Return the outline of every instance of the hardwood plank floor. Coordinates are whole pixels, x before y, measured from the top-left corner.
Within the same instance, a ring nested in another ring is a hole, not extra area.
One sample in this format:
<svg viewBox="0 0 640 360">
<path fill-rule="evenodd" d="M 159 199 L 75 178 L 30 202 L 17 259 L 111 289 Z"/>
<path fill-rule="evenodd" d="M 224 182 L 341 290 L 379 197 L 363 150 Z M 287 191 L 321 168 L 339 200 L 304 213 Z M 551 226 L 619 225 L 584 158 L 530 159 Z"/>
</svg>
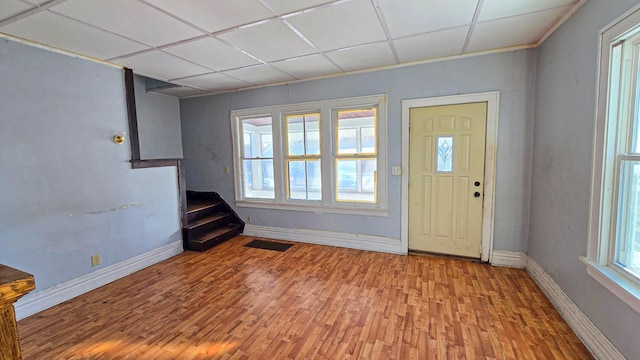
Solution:
<svg viewBox="0 0 640 360">
<path fill-rule="evenodd" d="M 592 359 L 589 353 L 525 271 L 484 265 L 461 260 L 419 256 L 403 256 L 297 243 L 284 253 L 241 246 L 253 238 L 239 236 L 204 253 L 187 252 L 18 322 L 24 360 L 59 359 L 277 359 Z"/>
</svg>

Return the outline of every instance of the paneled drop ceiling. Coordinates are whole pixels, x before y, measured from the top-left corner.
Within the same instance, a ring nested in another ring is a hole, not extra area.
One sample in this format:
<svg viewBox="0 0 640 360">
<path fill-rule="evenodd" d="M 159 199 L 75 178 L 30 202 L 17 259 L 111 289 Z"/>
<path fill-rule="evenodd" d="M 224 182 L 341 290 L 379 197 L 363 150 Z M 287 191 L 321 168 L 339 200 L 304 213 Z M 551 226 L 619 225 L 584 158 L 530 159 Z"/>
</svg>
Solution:
<svg viewBox="0 0 640 360">
<path fill-rule="evenodd" d="M 181 97 L 200 95 L 293 81 L 469 54 L 536 46 L 585 1 L 575 0 L 239 0 L 0 0 L 0 33 L 131 68 L 138 74 L 181 86 L 158 91 Z"/>
</svg>

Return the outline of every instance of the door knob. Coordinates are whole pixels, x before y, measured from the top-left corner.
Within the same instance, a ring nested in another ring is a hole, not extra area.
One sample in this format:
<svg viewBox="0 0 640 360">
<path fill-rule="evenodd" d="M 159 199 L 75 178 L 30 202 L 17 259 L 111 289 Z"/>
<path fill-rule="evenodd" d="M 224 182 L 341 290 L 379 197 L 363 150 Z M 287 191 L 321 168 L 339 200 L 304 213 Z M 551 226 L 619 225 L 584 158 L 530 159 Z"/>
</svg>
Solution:
<svg viewBox="0 0 640 360">
<path fill-rule="evenodd" d="M 480 192 L 475 192 L 474 195 L 474 197 L 478 198 L 478 196 L 479 198 L 481 194 L 480 193 Z"/>
</svg>

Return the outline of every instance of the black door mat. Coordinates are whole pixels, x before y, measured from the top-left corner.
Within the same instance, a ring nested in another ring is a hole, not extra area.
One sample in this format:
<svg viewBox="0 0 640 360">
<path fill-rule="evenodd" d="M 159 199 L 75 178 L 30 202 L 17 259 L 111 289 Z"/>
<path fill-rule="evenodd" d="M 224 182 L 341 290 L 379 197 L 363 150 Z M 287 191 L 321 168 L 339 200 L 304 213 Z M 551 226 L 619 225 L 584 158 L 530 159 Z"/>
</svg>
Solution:
<svg viewBox="0 0 640 360">
<path fill-rule="evenodd" d="M 290 248 L 293 244 L 275 242 L 255 239 L 247 243 L 243 246 L 247 247 L 263 249 L 272 250 L 276 251 L 283 252 Z"/>
</svg>

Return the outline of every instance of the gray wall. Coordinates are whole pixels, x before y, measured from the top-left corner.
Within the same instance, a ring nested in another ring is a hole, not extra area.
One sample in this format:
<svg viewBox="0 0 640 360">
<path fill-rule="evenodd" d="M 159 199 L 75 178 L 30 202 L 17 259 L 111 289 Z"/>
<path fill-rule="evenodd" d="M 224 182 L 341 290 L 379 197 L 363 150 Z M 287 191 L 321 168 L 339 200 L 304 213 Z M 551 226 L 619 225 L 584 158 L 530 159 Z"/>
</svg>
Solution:
<svg viewBox="0 0 640 360">
<path fill-rule="evenodd" d="M 388 163 L 390 167 L 401 164 L 401 100 L 497 90 L 501 91 L 500 101 L 499 140 L 497 163 L 497 188 L 495 212 L 495 233 L 494 248 L 503 250 L 526 251 L 529 211 L 530 165 L 533 111 L 529 101 L 534 97 L 535 50 L 516 51 L 359 74 L 198 98 L 181 99 L 182 134 L 187 176 L 187 187 L 191 190 L 215 190 L 232 204 L 234 199 L 233 175 L 224 175 L 223 169 L 226 165 L 232 168 L 232 146 L 230 124 L 230 111 L 237 109 L 384 93 L 388 94 Z M 338 215 L 249 208 L 235 208 L 242 217 L 252 216 L 252 224 L 285 228 L 307 228 L 348 232 L 400 238 L 401 178 L 390 174 L 389 167 L 388 176 L 389 218 Z"/>
<path fill-rule="evenodd" d="M 129 144 L 117 145 L 111 140 L 115 132 L 128 129 L 125 102 L 123 72 L 119 69 L 0 39 L 0 167 L 0 262 L 34 274 L 37 292 L 181 239 L 179 223 L 178 200 L 175 167 L 131 170 Z M 101 253 L 102 265 L 91 268 L 90 255 Z"/>
<path fill-rule="evenodd" d="M 146 89 L 145 78 L 140 76 L 134 76 L 137 119 L 141 159 L 149 159 L 182 158 L 182 144 L 180 120 L 179 99 L 171 96 L 154 93 L 147 93 Z"/>
<path fill-rule="evenodd" d="M 586 254 L 592 153 L 593 147 L 594 106 L 597 72 L 597 37 L 600 29 L 637 4 L 637 0 L 616 1 L 590 0 L 538 49 L 533 164 L 529 253 L 607 337 L 630 359 L 640 359 L 640 347 L 637 342 L 640 329 L 640 315 L 589 277 L 578 257 Z"/>
</svg>

